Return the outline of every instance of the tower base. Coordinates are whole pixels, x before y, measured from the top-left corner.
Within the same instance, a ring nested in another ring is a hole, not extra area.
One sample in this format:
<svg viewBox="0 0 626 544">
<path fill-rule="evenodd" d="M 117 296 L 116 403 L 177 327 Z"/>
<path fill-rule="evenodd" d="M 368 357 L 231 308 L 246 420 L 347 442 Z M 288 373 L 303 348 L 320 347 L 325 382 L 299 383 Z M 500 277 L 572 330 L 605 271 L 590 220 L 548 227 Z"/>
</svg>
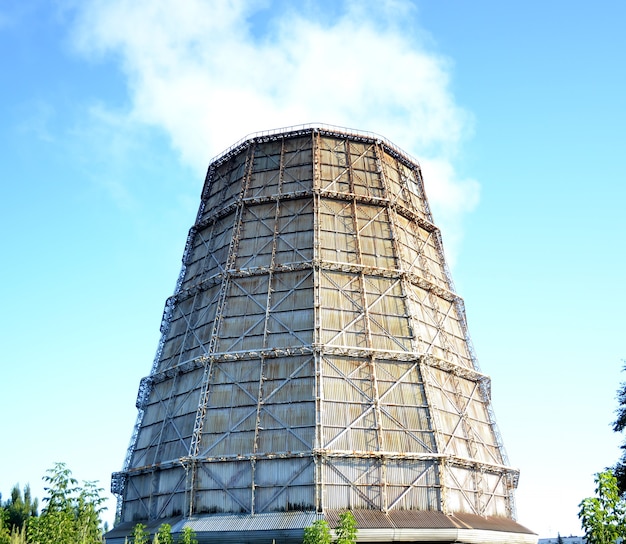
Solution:
<svg viewBox="0 0 626 544">
<path fill-rule="evenodd" d="M 394 511 L 387 514 L 371 510 L 354 510 L 353 514 L 357 522 L 358 533 L 357 540 L 358 544 L 402 542 L 406 543 L 507 544 L 536 544 L 538 539 L 536 534 L 511 519 L 499 517 L 483 517 L 471 514 L 446 515 L 438 511 Z M 173 535 L 181 533 L 186 526 L 194 530 L 199 544 L 219 543 L 226 544 L 302 544 L 304 529 L 320 519 L 326 519 L 332 529 L 338 524 L 340 511 L 330 511 L 325 514 L 310 512 L 283 512 L 252 515 L 246 514 L 222 514 L 166 519 L 145 523 L 149 532 L 154 535 L 162 523 L 170 523 Z M 107 544 L 124 544 L 125 538 L 131 534 L 135 523 L 126 522 L 119 525 L 105 535 Z"/>
</svg>

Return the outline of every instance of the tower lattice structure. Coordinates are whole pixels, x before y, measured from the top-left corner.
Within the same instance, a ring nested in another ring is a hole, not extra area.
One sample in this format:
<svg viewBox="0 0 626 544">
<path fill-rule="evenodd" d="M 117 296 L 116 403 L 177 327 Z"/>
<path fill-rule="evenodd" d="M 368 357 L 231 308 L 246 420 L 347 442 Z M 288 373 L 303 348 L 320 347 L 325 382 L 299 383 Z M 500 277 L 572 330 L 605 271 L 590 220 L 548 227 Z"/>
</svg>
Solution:
<svg viewBox="0 0 626 544">
<path fill-rule="evenodd" d="M 470 532 L 490 534 L 488 542 L 536 542 L 536 536 L 515 522 L 513 493 L 519 475 L 506 459 L 490 405 L 490 379 L 478 369 L 467 328 L 463 300 L 456 294 L 445 261 L 440 231 L 433 223 L 418 162 L 381 136 L 319 125 L 259 133 L 231 147 L 210 163 L 197 216 L 188 236 L 175 293 L 166 301 L 161 328 L 162 335 L 151 373 L 141 380 L 137 402 L 138 417 L 122 472 L 113 474 L 112 491 L 118 495 L 119 524 L 106 541 L 114 542 L 138 520 L 153 528 L 165 520 L 179 528 L 191 524 L 202 542 L 233 539 L 238 542 L 299 542 L 304 527 L 323 517 L 333 525 L 341 511 L 351 510 L 358 522 L 360 541 L 377 540 L 387 533 L 397 540 L 428 541 L 435 530 L 438 541 L 473 542 Z"/>
</svg>

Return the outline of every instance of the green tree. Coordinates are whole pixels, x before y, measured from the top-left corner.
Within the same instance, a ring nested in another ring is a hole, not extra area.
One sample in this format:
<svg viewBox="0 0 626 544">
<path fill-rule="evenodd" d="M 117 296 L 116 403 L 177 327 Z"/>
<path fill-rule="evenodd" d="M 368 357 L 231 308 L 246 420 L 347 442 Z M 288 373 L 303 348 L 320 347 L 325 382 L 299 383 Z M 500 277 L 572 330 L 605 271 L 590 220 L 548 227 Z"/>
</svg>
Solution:
<svg viewBox="0 0 626 544">
<path fill-rule="evenodd" d="M 564 541 L 560 534 L 561 533 L 558 533 L 557 540 L 557 544 L 564 544 Z"/>
<path fill-rule="evenodd" d="M 105 509 L 102 505 L 105 500 L 101 495 L 103 489 L 98 487 L 95 481 L 85 481 L 82 488 L 77 488 L 78 496 L 76 500 L 75 511 L 75 518 L 79 544 L 88 544 L 102 542 L 102 538 L 103 532 L 101 524 L 101 515 Z"/>
<path fill-rule="evenodd" d="M 173 544 L 173 537 L 171 531 L 171 525 L 165 523 L 161 524 L 153 541 L 153 544 Z"/>
<path fill-rule="evenodd" d="M 8 524 L 9 514 L 6 509 L 0 506 L 0 544 L 27 544 L 27 539 L 26 524 L 24 523 L 20 526 L 14 526 L 10 529 Z"/>
<path fill-rule="evenodd" d="M 38 518 L 31 518 L 28 528 L 28 538 L 29 544 L 102 544 L 102 533 L 100 515 L 104 509 L 101 504 L 105 501 L 100 495 L 102 489 L 96 487 L 94 482 L 84 482 L 84 487 L 79 486 L 77 480 L 73 478 L 70 469 L 63 463 L 57 463 L 43 478 L 48 486 L 44 488 L 49 495 L 43 499 L 45 506 Z"/>
<path fill-rule="evenodd" d="M 339 515 L 339 524 L 335 529 L 336 538 L 334 542 L 336 544 L 356 544 L 357 526 L 356 521 L 353 515 L 350 511 L 346 511 Z"/>
<path fill-rule="evenodd" d="M 45 504 L 40 517 L 30 523 L 28 537 L 31 544 L 75 544 L 77 537 L 72 497 L 76 489 L 78 482 L 72 477 L 70 469 L 63 463 L 57 463 L 53 468 L 48 470 L 43 479 L 47 485 L 44 489 L 49 495 L 42 500 Z"/>
<path fill-rule="evenodd" d="M 26 526 L 25 525 L 20 528 L 16 527 L 12 529 L 10 536 L 10 544 L 27 544 L 28 541 L 27 538 Z"/>
<path fill-rule="evenodd" d="M 149 540 L 149 534 L 146 529 L 146 525 L 141 523 L 137 523 L 133 529 L 132 538 L 131 542 L 134 544 L 148 544 Z"/>
<path fill-rule="evenodd" d="M 10 532 L 7 526 L 7 521 L 8 515 L 4 509 L 0 505 L 0 544 L 10 544 Z"/>
<path fill-rule="evenodd" d="M 191 527 L 184 527 L 181 538 L 177 541 L 181 544 L 199 544 L 196 538 L 196 534 Z"/>
<path fill-rule="evenodd" d="M 15 532 L 15 530 L 22 531 L 27 524 L 30 517 L 37 517 L 38 503 L 37 499 L 32 500 L 30 486 L 27 484 L 24 488 L 23 495 L 17 483 L 12 489 L 10 499 L 5 502 L 3 506 L 7 516 L 6 525 L 10 532 Z"/>
<path fill-rule="evenodd" d="M 303 544 L 331 544 L 332 540 L 329 525 L 325 520 L 316 520 L 311 526 L 304 528 L 304 539 Z"/>
<path fill-rule="evenodd" d="M 613 432 L 623 433 L 626 428 L 626 382 L 622 382 L 617 392 L 618 407 L 616 411 L 617 417 L 613 424 Z M 626 439 L 622 445 L 621 444 L 622 455 L 620 459 L 612 469 L 617 481 L 618 489 L 621 496 L 626 492 Z M 623 360 L 624 365 L 622 370 L 626 372 L 626 360 Z"/>
<path fill-rule="evenodd" d="M 621 499 L 616 478 L 610 470 L 596 474 L 595 480 L 596 486 L 595 497 L 585 498 L 579 505 L 580 510 L 578 515 L 585 533 L 585 537 L 588 544 L 615 544 L 619 538 L 626 538 L 626 502 Z"/>
</svg>

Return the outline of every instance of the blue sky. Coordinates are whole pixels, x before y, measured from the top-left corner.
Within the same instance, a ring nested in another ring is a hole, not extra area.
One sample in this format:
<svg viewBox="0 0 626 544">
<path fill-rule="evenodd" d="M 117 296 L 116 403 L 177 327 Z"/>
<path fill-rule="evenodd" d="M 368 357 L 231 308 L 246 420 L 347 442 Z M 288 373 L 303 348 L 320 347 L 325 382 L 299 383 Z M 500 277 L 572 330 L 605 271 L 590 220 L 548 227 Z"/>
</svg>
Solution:
<svg viewBox="0 0 626 544">
<path fill-rule="evenodd" d="M 80 480 L 98 480 L 108 492 L 110 472 L 120 470 L 136 416 L 134 404 L 140 377 L 148 374 L 157 345 L 163 304 L 174 288 L 188 229 L 194 220 L 204 174 L 210 158 L 250 132 L 309 122 L 321 122 L 381 133 L 420 161 L 436 221 L 441 227 L 457 290 L 465 300 L 470 331 L 482 370 L 492 377 L 493 406 L 511 463 L 522 470 L 517 497 L 518 520 L 545 537 L 581 533 L 576 514 L 579 501 L 593 492 L 593 474 L 618 460 L 620 437 L 610 431 L 626 346 L 625 243 L 626 72 L 624 68 L 626 4 L 616 1 L 486 1 L 243 1 L 88 0 L 82 1 L 6 0 L 0 3 L 0 225 L 2 233 L 0 428 L 0 491 L 6 498 L 13 483 L 30 483 L 36 495 L 44 496 L 40 478 L 55 461 L 65 461 Z"/>
</svg>

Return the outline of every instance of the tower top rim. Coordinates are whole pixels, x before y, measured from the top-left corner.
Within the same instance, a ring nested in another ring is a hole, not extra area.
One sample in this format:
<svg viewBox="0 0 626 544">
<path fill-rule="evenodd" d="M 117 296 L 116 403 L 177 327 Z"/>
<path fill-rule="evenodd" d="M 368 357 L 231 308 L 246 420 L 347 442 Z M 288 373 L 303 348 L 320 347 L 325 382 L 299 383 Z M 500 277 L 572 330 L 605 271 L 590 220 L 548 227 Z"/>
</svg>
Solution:
<svg viewBox="0 0 626 544">
<path fill-rule="evenodd" d="M 272 129 L 250 133 L 215 156 L 209 162 L 209 168 L 216 167 L 222 164 L 255 142 L 265 142 L 287 136 L 292 137 L 311 134 L 317 132 L 327 135 L 332 135 L 351 138 L 356 140 L 381 143 L 388 151 L 414 166 L 421 167 L 417 159 L 385 137 L 375 132 L 358 130 L 331 124 L 319 123 L 308 123 Z"/>
</svg>

